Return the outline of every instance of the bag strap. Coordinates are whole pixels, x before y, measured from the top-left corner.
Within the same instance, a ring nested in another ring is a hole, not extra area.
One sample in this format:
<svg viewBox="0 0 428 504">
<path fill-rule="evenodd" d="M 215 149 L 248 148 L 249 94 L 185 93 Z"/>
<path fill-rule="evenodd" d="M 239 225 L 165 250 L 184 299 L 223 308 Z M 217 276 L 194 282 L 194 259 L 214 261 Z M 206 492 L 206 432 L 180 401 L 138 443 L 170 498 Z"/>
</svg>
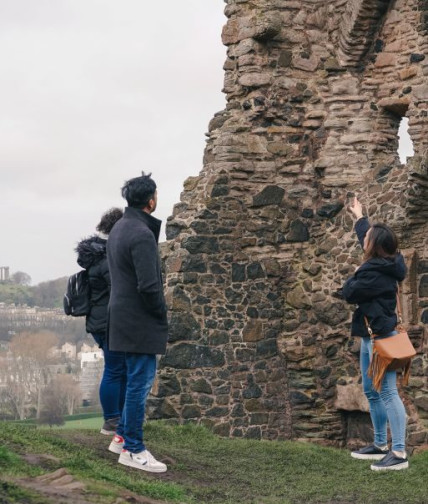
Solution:
<svg viewBox="0 0 428 504">
<path fill-rule="evenodd" d="M 364 316 L 364 319 L 366 327 L 371 339 L 373 340 L 375 335 L 374 335 L 372 330 L 368 322 L 368 320 L 366 316 Z"/>
<path fill-rule="evenodd" d="M 397 302 L 396 307 L 398 324 L 402 324 L 403 322 L 401 306 L 400 298 L 399 294 L 400 292 L 400 288 L 398 282 L 397 284 L 397 289 L 396 296 Z"/>
<path fill-rule="evenodd" d="M 399 285 L 397 282 L 396 300 L 396 304 L 397 320 L 398 324 L 402 324 L 403 321 L 402 317 L 401 304 L 399 294 L 400 290 Z M 366 327 L 371 339 L 374 339 L 374 335 L 372 330 L 369 324 L 368 320 L 366 316 L 364 316 L 364 319 Z"/>
</svg>

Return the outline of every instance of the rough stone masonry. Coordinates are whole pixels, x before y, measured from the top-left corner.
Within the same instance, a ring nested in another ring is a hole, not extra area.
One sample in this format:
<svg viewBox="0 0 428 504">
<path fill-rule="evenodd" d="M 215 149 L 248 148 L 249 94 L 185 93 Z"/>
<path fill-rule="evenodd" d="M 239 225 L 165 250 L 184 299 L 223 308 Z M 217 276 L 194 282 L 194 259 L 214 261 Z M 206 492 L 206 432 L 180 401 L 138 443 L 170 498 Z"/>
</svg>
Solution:
<svg viewBox="0 0 428 504">
<path fill-rule="evenodd" d="M 352 220 L 344 208 L 348 196 L 357 193 L 371 219 L 389 222 L 399 235 L 410 272 L 402 288 L 405 320 L 419 355 L 413 361 L 411 383 L 403 391 L 409 418 L 409 447 L 423 447 L 427 442 L 428 401 L 426 360 L 428 309 L 428 56 L 428 0 L 227 0 L 222 41 L 227 47 L 224 86 L 228 106 L 211 119 L 201 175 L 186 180 L 181 198 L 167 224 L 167 241 L 163 250 L 171 328 L 169 351 L 163 359 L 155 394 L 150 403 L 151 417 L 204 424 L 220 435 L 261 439 L 304 439 L 337 446 L 352 445 L 358 437 L 369 437 L 367 406 L 361 391 L 358 361 L 359 341 L 349 337 L 351 308 L 334 294 L 363 258 L 357 245 Z M 397 152 L 399 123 L 407 116 L 415 155 L 401 165 Z"/>
</svg>

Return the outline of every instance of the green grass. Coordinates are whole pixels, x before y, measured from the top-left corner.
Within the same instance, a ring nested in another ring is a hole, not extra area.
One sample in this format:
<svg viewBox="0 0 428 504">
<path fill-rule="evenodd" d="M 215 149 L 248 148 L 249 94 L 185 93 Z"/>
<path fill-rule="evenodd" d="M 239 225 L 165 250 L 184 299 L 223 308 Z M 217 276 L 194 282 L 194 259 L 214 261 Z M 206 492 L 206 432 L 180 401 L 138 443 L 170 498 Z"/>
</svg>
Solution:
<svg viewBox="0 0 428 504">
<path fill-rule="evenodd" d="M 100 430 L 103 424 L 103 417 L 98 414 L 96 417 L 92 416 L 87 417 L 83 417 L 76 419 L 71 420 L 67 420 L 63 426 L 55 426 L 54 429 L 96 429 Z M 37 428 L 44 429 L 50 429 L 50 427 L 46 425 L 41 425 Z"/>
<path fill-rule="evenodd" d="M 150 422 L 145 425 L 145 438 L 150 451 L 159 458 L 170 457 L 169 471 L 164 475 L 153 475 L 121 466 L 117 462 L 117 456 L 107 451 L 109 438 L 98 433 L 100 419 L 95 430 L 63 429 L 40 430 L 9 423 L 0 424 L 0 484 L 2 476 L 15 478 L 13 484 L 21 476 L 32 476 L 47 470 L 23 463 L 21 457 L 23 453 L 49 454 L 58 458 L 57 468 L 64 467 L 77 478 L 85 482 L 90 489 L 104 503 L 113 503 L 124 489 L 169 503 L 208 504 L 323 504 L 385 504 L 390 503 L 427 504 L 428 451 L 410 458 L 410 468 L 406 471 L 379 473 L 370 470 L 370 462 L 358 461 L 351 458 L 348 451 L 322 447 L 308 443 L 256 441 L 218 438 L 206 429 L 191 425 L 173 426 L 160 422 Z"/>
<path fill-rule="evenodd" d="M 42 497 L 36 493 L 22 488 L 12 483 L 6 482 L 4 481 L 2 482 L 0 477 L 0 503 L 11 504 L 45 504 L 46 500 Z"/>
<path fill-rule="evenodd" d="M 93 488 L 100 488 L 98 493 L 104 493 L 112 496 L 111 502 L 115 502 L 123 488 L 142 495 L 171 502 L 183 502 L 184 492 L 177 484 L 149 479 L 140 474 L 133 471 L 128 471 L 117 463 L 117 456 L 107 451 L 109 437 L 99 435 L 98 431 L 86 431 L 54 429 L 34 429 L 19 425 L 5 422 L 0 424 L 1 433 L 0 440 L 3 445 L 0 455 L 0 484 L 5 476 L 11 476 L 15 478 L 33 476 L 41 474 L 41 468 L 23 462 L 17 454 L 25 455 L 29 453 L 36 454 L 47 454 L 56 457 L 61 461 L 54 467 L 50 464 L 51 471 L 63 466 L 73 475 Z M 78 442 L 69 439 L 70 434 L 79 433 L 80 437 Z M 98 456 L 100 443 L 103 447 L 103 457 Z M 106 483 L 111 486 L 110 491 Z"/>
<path fill-rule="evenodd" d="M 390 497 L 394 494 L 394 502 L 428 504 L 426 482 L 428 478 L 428 452 L 412 457 L 409 471 L 379 474 L 370 470 L 370 463 L 358 461 L 351 458 L 348 451 L 322 447 L 307 443 L 257 441 L 220 439 L 204 430 L 191 426 L 154 428 L 149 424 L 146 434 L 162 453 L 166 453 L 181 463 L 176 469 L 194 480 L 204 481 L 203 487 L 193 489 L 192 493 L 202 502 L 284 504 L 289 503 L 329 503 L 335 500 L 345 502 L 379 504 L 391 502 Z M 222 495 L 217 497 L 219 490 Z"/>
</svg>

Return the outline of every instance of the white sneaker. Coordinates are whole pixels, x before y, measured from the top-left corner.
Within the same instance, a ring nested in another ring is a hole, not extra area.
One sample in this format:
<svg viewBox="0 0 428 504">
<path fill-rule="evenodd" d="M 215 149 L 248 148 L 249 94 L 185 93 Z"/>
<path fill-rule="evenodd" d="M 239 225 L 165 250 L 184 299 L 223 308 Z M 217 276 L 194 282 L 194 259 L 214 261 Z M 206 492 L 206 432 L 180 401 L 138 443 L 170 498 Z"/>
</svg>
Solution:
<svg viewBox="0 0 428 504">
<path fill-rule="evenodd" d="M 148 450 L 143 451 L 135 454 L 123 449 L 120 455 L 118 462 L 121 464 L 139 469 L 150 472 L 158 473 L 167 472 L 167 466 L 163 463 L 156 460 Z"/>
<path fill-rule="evenodd" d="M 112 452 L 117 454 L 121 454 L 124 444 L 124 439 L 122 436 L 115 434 L 110 444 L 108 449 Z"/>
</svg>

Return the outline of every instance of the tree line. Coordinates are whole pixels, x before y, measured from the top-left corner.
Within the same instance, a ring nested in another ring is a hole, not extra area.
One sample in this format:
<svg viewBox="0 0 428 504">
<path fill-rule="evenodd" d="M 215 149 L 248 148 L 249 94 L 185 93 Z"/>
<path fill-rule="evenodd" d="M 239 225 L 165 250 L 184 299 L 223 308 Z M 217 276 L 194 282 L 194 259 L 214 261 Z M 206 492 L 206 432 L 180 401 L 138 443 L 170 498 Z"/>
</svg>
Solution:
<svg viewBox="0 0 428 504">
<path fill-rule="evenodd" d="M 63 305 L 63 297 L 66 287 L 68 277 L 63 277 L 53 280 L 40 283 L 34 286 L 30 285 L 31 281 L 31 277 L 25 273 L 19 271 L 10 276 L 9 280 L 0 282 L 0 301 L 7 304 L 24 305 L 32 307 L 37 306 L 47 308 L 61 308 Z"/>
</svg>

